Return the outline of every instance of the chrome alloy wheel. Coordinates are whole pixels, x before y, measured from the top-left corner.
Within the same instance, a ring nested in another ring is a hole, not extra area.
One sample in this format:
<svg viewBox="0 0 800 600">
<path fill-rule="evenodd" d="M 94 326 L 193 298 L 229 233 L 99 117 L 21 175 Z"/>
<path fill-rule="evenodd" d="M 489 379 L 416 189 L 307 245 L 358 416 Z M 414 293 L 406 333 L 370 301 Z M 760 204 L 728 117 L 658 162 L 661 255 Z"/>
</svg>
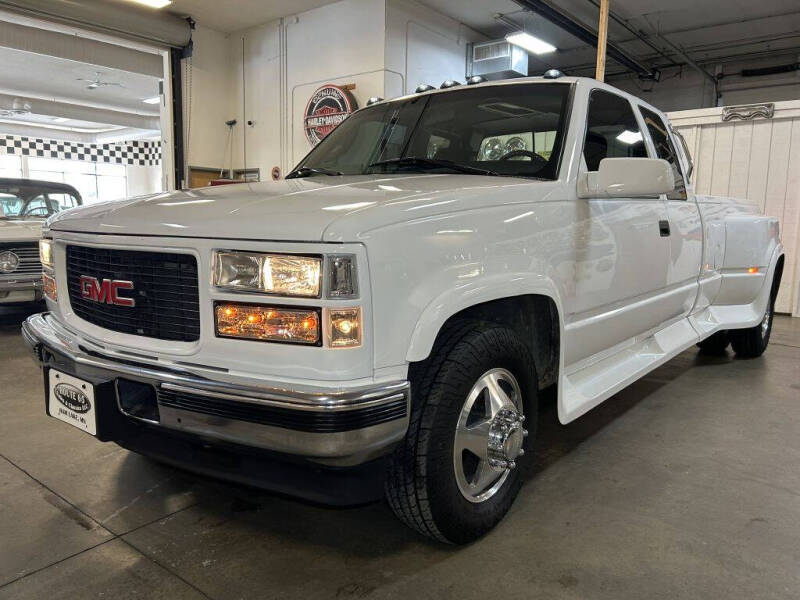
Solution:
<svg viewBox="0 0 800 600">
<path fill-rule="evenodd" d="M 478 379 L 467 396 L 458 419 L 454 441 L 453 460 L 457 485 L 465 498 L 474 503 L 481 503 L 495 495 L 505 482 L 510 472 L 516 465 L 515 460 L 524 454 L 523 441 L 527 433 L 522 426 L 524 419 L 520 387 L 515 377 L 506 369 L 496 368 L 488 371 Z"/>
</svg>

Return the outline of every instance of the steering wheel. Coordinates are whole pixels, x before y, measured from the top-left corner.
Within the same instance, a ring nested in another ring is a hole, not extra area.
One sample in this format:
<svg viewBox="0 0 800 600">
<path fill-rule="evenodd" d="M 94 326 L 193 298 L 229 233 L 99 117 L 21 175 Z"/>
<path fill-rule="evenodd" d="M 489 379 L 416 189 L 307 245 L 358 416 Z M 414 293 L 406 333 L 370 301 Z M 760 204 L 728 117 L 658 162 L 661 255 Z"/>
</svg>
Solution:
<svg viewBox="0 0 800 600">
<path fill-rule="evenodd" d="M 524 156 L 524 157 L 528 157 L 533 161 L 547 162 L 547 159 L 536 153 L 535 152 L 523 149 L 518 149 L 509 152 L 505 154 L 497 160 L 502 161 L 508 160 L 512 158 Z"/>
<path fill-rule="evenodd" d="M 31 209 L 24 212 L 22 216 L 38 216 L 37 213 L 41 211 L 41 216 L 48 216 L 49 212 L 48 208 L 43 206 L 38 206 L 40 207 L 35 207 Z"/>
</svg>

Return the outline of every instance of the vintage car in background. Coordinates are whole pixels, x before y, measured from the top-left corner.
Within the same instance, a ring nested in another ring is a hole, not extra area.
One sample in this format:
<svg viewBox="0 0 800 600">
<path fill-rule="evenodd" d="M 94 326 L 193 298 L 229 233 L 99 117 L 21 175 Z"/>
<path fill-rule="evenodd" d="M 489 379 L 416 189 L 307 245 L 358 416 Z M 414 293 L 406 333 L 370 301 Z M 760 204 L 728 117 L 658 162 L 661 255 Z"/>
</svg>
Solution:
<svg viewBox="0 0 800 600">
<path fill-rule="evenodd" d="M 7 303 L 36 301 L 42 299 L 42 268 L 39 258 L 39 243 L 42 225 L 47 218 L 63 210 L 81 205 L 83 201 L 78 191 L 70 185 L 34 180 L 0 178 L 0 304 Z"/>
<path fill-rule="evenodd" d="M 191 190 L 81 208 L 51 217 L 41 244 L 48 312 L 27 318 L 22 335 L 44 370 L 47 414 L 92 435 L 179 466 L 321 501 L 348 505 L 385 496 L 397 516 L 420 533 L 451 543 L 467 543 L 491 529 L 509 509 L 532 463 L 540 391 L 557 385 L 558 418 L 567 424 L 695 343 L 720 352 L 730 345 L 740 357 L 760 357 L 770 338 L 774 301 L 784 262 L 778 222 L 745 200 L 694 195 L 690 154 L 664 114 L 637 98 L 600 82 L 552 74 L 544 76 L 426 91 L 362 108 L 337 126 L 283 181 Z"/>
</svg>

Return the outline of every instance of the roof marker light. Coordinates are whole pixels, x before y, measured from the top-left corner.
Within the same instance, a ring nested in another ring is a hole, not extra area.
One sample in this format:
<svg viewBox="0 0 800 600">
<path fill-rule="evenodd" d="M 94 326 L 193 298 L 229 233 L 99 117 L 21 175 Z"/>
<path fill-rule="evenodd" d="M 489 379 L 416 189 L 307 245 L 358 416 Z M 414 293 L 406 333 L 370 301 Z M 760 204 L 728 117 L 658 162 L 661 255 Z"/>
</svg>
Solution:
<svg viewBox="0 0 800 600">
<path fill-rule="evenodd" d="M 415 89 L 415 93 L 421 93 L 437 89 L 435 87 L 427 84 L 421 84 Z"/>
</svg>

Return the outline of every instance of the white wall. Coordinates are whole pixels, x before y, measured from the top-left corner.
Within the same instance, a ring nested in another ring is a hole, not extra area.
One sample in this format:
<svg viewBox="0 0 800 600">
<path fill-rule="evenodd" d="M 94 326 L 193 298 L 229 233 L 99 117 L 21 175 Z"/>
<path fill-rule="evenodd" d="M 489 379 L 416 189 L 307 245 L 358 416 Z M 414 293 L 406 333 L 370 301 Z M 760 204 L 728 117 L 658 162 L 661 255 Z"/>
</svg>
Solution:
<svg viewBox="0 0 800 600">
<path fill-rule="evenodd" d="M 129 197 L 155 193 L 162 191 L 162 169 L 160 165 L 152 166 L 126 165 L 127 191 L 126 195 Z"/>
<path fill-rule="evenodd" d="M 386 72 L 385 95 L 389 97 L 412 93 L 417 86 L 424 83 L 438 87 L 444 81 L 448 79 L 464 81 L 465 77 L 467 46 L 468 42 L 485 41 L 485 37 L 452 18 L 437 12 L 413 0 L 387 0 L 386 5 L 387 14 L 386 23 L 385 66 Z"/>
<path fill-rule="evenodd" d="M 184 117 L 184 135 L 188 137 L 187 165 L 215 168 L 221 164 L 223 148 L 227 134 L 226 121 L 232 118 L 231 92 L 235 86 L 233 73 L 231 67 L 230 44 L 228 36 L 200 24 L 193 33 L 194 45 L 194 53 L 190 61 L 184 61 L 183 81 Z"/>
<path fill-rule="evenodd" d="M 720 83 L 719 88 L 722 93 L 721 106 L 800 99 L 800 71 L 789 73 L 755 77 L 742 77 L 737 75 L 742 69 L 761 68 L 798 62 L 800 58 L 797 54 L 789 54 L 775 56 L 765 59 L 727 63 L 720 66 L 724 76 Z M 654 84 L 652 92 L 642 92 L 651 86 L 645 82 L 641 82 L 633 76 L 617 79 L 612 78 L 609 83 L 643 98 L 650 103 L 665 111 L 688 110 L 715 106 L 713 83 L 692 68 L 685 66 L 682 70 L 672 69 L 664 71 L 661 82 Z M 706 70 L 713 75 L 717 72 L 717 65 L 705 65 Z"/>
<path fill-rule="evenodd" d="M 192 127 L 188 164 L 199 166 L 229 166 L 222 163 L 227 130 L 222 123 L 234 117 L 237 121 L 233 133 L 233 168 L 259 168 L 262 180 L 269 179 L 272 167 L 279 166 L 285 174 L 311 149 L 303 130 L 303 114 L 309 98 L 316 89 L 326 83 L 355 86 L 351 91 L 361 107 L 371 96 L 394 97 L 412 91 L 422 81 L 437 85 L 447 78 L 464 80 L 467 42 L 483 39 L 480 35 L 456 21 L 412 0 L 342 0 L 336 3 L 232 34 L 228 37 L 199 27 L 200 36 L 196 36 L 192 91 Z"/>
</svg>

